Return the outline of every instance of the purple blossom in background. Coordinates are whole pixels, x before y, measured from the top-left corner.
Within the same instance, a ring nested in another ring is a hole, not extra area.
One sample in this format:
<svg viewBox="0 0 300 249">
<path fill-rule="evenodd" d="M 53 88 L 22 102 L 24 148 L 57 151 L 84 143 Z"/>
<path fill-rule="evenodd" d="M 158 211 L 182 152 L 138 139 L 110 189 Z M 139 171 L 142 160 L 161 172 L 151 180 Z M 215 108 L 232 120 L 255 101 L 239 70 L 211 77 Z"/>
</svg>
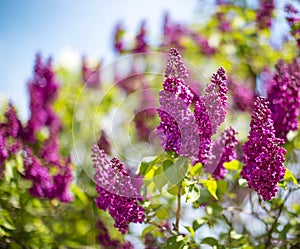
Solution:
<svg viewBox="0 0 300 249">
<path fill-rule="evenodd" d="M 188 29 L 186 27 L 179 23 L 173 23 L 170 21 L 170 17 L 168 13 L 166 13 L 164 17 L 163 30 L 163 40 L 162 47 L 168 47 L 166 48 L 175 47 L 180 50 L 184 48 L 184 46 L 182 44 L 182 38 L 189 33 Z"/>
<path fill-rule="evenodd" d="M 99 196 L 95 198 L 95 202 L 98 208 L 109 212 L 115 221 L 114 227 L 116 227 L 121 233 L 125 234 L 128 230 L 128 226 L 130 222 L 137 223 L 142 223 L 145 218 L 145 211 L 143 207 L 138 204 L 142 200 L 137 190 L 133 185 L 130 177 L 128 173 L 124 168 L 124 164 L 115 158 L 109 160 L 103 150 L 99 149 L 98 145 L 94 145 L 92 148 L 92 158 L 95 170 L 94 179 Z"/>
<path fill-rule="evenodd" d="M 97 142 L 98 147 L 102 150 L 107 154 L 111 154 L 111 146 L 106 134 L 104 130 L 103 131 L 102 129 L 101 134 Z"/>
<path fill-rule="evenodd" d="M 289 4 L 287 4 L 285 8 L 285 12 L 286 12 L 288 16 L 287 15 L 286 19 L 291 29 L 291 33 L 295 38 L 299 49 L 300 47 L 300 19 L 299 12 L 293 5 Z"/>
<path fill-rule="evenodd" d="M 121 23 L 118 23 L 115 28 L 114 35 L 114 48 L 116 52 L 121 54 L 122 53 L 125 51 L 124 44 L 123 39 L 122 41 L 125 31 Z"/>
<path fill-rule="evenodd" d="M 84 58 L 82 58 L 82 65 L 81 69 L 82 75 L 82 79 L 84 83 L 87 87 L 94 88 L 99 88 L 100 84 L 100 70 L 101 64 L 100 62 L 94 67 L 93 68 L 89 66 L 86 59 Z"/>
<path fill-rule="evenodd" d="M 0 129 L 0 181 L 3 177 L 5 172 L 5 162 L 8 157 L 9 157 L 9 153 L 7 149 L 7 143 L 5 135 L 2 129 Z"/>
<path fill-rule="evenodd" d="M 284 163 L 286 150 L 281 146 L 284 142 L 284 139 L 276 138 L 272 119 L 271 118 L 271 112 L 268 106 L 269 102 L 263 97 L 258 96 L 256 99 L 250 125 L 250 132 L 248 136 L 248 141 L 243 145 L 244 159 L 244 165 L 241 172 L 241 177 L 247 180 L 249 187 L 255 190 L 258 194 L 262 196 L 263 200 L 270 200 L 275 196 L 278 190 L 278 186 L 277 185 L 279 181 L 283 180 L 285 173 Z"/>
<path fill-rule="evenodd" d="M 136 43 L 134 49 L 133 47 L 133 52 L 138 53 L 143 53 L 148 51 L 148 45 L 146 39 L 146 23 L 144 20 L 141 24 L 140 30 L 136 36 Z"/>
<path fill-rule="evenodd" d="M 289 131 L 294 131 L 298 130 L 298 120 L 300 104 L 300 64 L 299 60 L 295 59 L 290 65 L 281 60 L 280 59 L 276 65 L 276 70 L 273 79 L 269 84 L 268 89 L 268 99 L 270 103 L 270 108 L 272 112 L 272 118 L 274 121 L 274 126 L 277 138 L 278 137 L 286 140 L 286 136 Z"/>
<path fill-rule="evenodd" d="M 207 161 L 205 164 L 205 169 L 210 172 L 212 173 L 213 177 L 217 180 L 224 179 L 225 175 L 227 171 L 224 167 L 224 162 L 229 162 L 237 158 L 236 153 L 234 149 L 238 143 L 238 141 L 236 137 L 237 132 L 231 127 L 222 132 L 220 140 L 219 138 L 214 144 L 213 143 L 211 157 Z"/>
<path fill-rule="evenodd" d="M 25 176 L 28 180 L 32 180 L 33 184 L 29 191 L 32 195 L 38 198 L 49 198 L 49 199 L 53 198 L 52 189 L 53 189 L 53 185 L 51 177 L 49 171 L 46 167 L 42 166 L 40 162 L 37 157 L 34 156 L 32 152 L 28 147 L 24 152 L 24 158 Z"/>
<path fill-rule="evenodd" d="M 259 29 L 270 28 L 272 25 L 272 14 L 275 7 L 274 2 L 273 0 L 260 0 L 259 7 L 256 18 L 257 25 Z"/>
<path fill-rule="evenodd" d="M 50 59 L 44 64 L 40 55 L 37 55 L 36 59 L 36 63 L 34 69 L 34 76 L 32 80 L 28 85 L 29 92 L 30 96 L 30 118 L 25 129 L 25 134 L 24 139 L 29 142 L 35 142 L 36 138 L 35 137 L 36 132 L 45 126 L 49 128 L 50 131 L 55 133 L 59 131 L 61 127 L 60 121 L 52 109 L 53 103 L 57 95 L 58 88 L 58 84 L 55 78 L 55 75 L 51 65 L 51 61 Z"/>
<path fill-rule="evenodd" d="M 98 220 L 97 223 L 97 227 L 99 231 L 98 240 L 99 244 L 104 247 L 102 248 L 109 249 L 134 249 L 133 245 L 128 241 L 126 241 L 123 243 L 122 243 L 119 241 L 111 238 L 109 234 L 109 232 L 107 228 L 102 221 Z"/>
<path fill-rule="evenodd" d="M 216 15 L 217 18 L 219 23 L 218 27 L 220 31 L 225 32 L 223 33 L 227 32 L 231 32 L 232 29 L 231 26 L 230 22 L 227 20 L 226 19 L 225 13 L 221 12 L 217 12 Z"/>
<path fill-rule="evenodd" d="M 250 87 L 243 84 L 239 84 L 234 81 L 233 79 L 229 79 L 227 82 L 233 99 L 234 105 L 237 109 L 246 112 L 252 112 L 255 99 L 255 93 L 254 89 L 250 88 Z"/>
<path fill-rule="evenodd" d="M 201 52 L 205 55 L 212 55 L 216 53 L 216 49 L 210 46 L 207 39 L 199 34 L 195 32 L 191 32 L 190 35 L 191 37 L 199 48 Z"/>
</svg>

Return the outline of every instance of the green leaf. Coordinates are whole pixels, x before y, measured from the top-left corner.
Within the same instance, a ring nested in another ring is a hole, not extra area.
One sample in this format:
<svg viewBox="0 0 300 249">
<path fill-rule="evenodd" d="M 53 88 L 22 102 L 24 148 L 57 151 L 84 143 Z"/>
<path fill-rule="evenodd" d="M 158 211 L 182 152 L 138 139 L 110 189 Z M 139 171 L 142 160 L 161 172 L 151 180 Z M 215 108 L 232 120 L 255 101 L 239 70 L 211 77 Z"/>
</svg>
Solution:
<svg viewBox="0 0 300 249">
<path fill-rule="evenodd" d="M 206 180 L 200 180 L 200 182 L 208 191 L 217 201 L 218 199 L 218 198 L 216 194 L 217 188 L 217 184 L 216 180 L 208 179 L 204 179 Z"/>
<path fill-rule="evenodd" d="M 200 188 L 195 184 L 191 185 L 185 187 L 186 197 L 186 203 L 191 203 L 199 199 L 200 197 Z"/>
<path fill-rule="evenodd" d="M 142 232 L 141 236 L 144 237 L 147 233 L 151 233 L 155 230 L 157 230 L 157 228 L 155 226 L 151 225 L 149 226 L 148 226 L 145 228 L 144 229 Z"/>
<path fill-rule="evenodd" d="M 229 170 L 240 170 L 242 165 L 238 160 L 233 160 L 229 162 L 225 162 L 224 165 L 224 167 Z"/>
<path fill-rule="evenodd" d="M 169 217 L 169 214 L 168 209 L 167 209 L 163 207 L 159 209 L 156 211 L 156 217 L 162 220 L 163 220 Z"/>
<path fill-rule="evenodd" d="M 166 176 L 169 181 L 174 184 L 179 186 L 184 178 L 187 170 L 187 159 L 183 157 L 179 157 L 175 162 L 173 165 L 170 160 L 166 160 L 163 164 L 163 169 Z"/>
<path fill-rule="evenodd" d="M 184 226 L 189 233 L 190 233 L 193 239 L 195 236 L 195 232 L 193 228 L 194 227 L 188 226 Z"/>
<path fill-rule="evenodd" d="M 207 220 L 202 218 L 199 218 L 193 221 L 193 230 L 195 231 L 199 228 L 204 224 L 207 223 Z"/>
<path fill-rule="evenodd" d="M 201 175 L 202 169 L 202 164 L 200 163 L 198 163 L 194 165 L 189 172 L 191 176 L 197 176 Z"/>
<path fill-rule="evenodd" d="M 293 183 L 297 186 L 299 186 L 298 182 L 296 178 L 291 171 L 287 168 L 286 169 L 286 170 L 284 178 L 285 180 Z"/>
<path fill-rule="evenodd" d="M 189 239 L 188 236 L 183 237 L 182 235 L 177 235 L 179 236 L 175 235 L 177 236 L 173 236 L 167 239 L 167 242 L 165 247 L 163 248 L 168 249 L 183 249 L 186 244 L 187 243 Z"/>
<path fill-rule="evenodd" d="M 215 238 L 211 237 L 207 237 L 203 239 L 201 243 L 202 244 L 207 244 L 211 246 L 218 246 L 218 242 Z"/>
</svg>

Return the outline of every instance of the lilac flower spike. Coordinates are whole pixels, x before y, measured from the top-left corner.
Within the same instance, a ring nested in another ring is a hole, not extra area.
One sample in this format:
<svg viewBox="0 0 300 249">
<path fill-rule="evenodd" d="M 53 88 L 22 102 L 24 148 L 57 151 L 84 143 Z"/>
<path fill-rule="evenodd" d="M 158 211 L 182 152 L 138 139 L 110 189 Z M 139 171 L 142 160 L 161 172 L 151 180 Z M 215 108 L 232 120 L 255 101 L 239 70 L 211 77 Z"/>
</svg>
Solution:
<svg viewBox="0 0 300 249">
<path fill-rule="evenodd" d="M 96 171 L 94 175 L 94 180 L 97 185 L 96 188 L 99 194 L 99 196 L 95 198 L 95 202 L 98 208 L 109 212 L 115 221 L 114 227 L 116 227 L 121 233 L 125 234 L 128 230 L 128 226 L 130 222 L 141 223 L 145 220 L 145 209 L 137 203 L 142 200 L 137 190 L 133 185 L 130 177 L 128 173 L 124 168 L 124 164 L 115 158 L 109 160 L 106 154 L 96 144 L 92 148 L 92 158 L 94 165 Z"/>
<path fill-rule="evenodd" d="M 249 187 L 255 190 L 258 194 L 262 196 L 263 200 L 270 200 L 275 196 L 278 190 L 277 183 L 284 178 L 285 172 L 284 162 L 286 150 L 281 146 L 284 142 L 284 140 L 275 137 L 275 132 L 272 119 L 271 118 L 271 112 L 268 106 L 269 102 L 263 97 L 258 96 L 254 104 L 254 108 L 250 125 L 250 132 L 248 136 L 248 141 L 243 145 L 244 159 L 244 165 L 241 173 L 241 177 L 247 180 Z"/>
<path fill-rule="evenodd" d="M 236 153 L 234 149 L 235 147 L 238 143 L 238 141 L 236 137 L 237 132 L 231 127 L 222 132 L 221 137 L 221 138 L 214 143 L 212 149 L 212 158 L 210 158 L 206 164 L 205 162 L 205 167 L 207 171 L 212 172 L 213 177 L 217 180 L 224 179 L 225 176 L 227 172 L 225 168 L 224 169 L 224 164 L 225 162 L 229 162 L 237 158 Z"/>
<path fill-rule="evenodd" d="M 298 130 L 298 120 L 300 105 L 300 64 L 299 60 L 295 60 L 290 64 L 285 63 L 284 61 L 280 60 L 276 66 L 276 71 L 272 80 L 269 85 L 268 94 L 268 99 L 270 102 L 270 108 L 272 112 L 272 118 L 274 121 L 274 127 L 276 132 L 276 136 L 283 139 L 286 139 L 286 136 L 289 131 L 294 131 Z"/>
</svg>

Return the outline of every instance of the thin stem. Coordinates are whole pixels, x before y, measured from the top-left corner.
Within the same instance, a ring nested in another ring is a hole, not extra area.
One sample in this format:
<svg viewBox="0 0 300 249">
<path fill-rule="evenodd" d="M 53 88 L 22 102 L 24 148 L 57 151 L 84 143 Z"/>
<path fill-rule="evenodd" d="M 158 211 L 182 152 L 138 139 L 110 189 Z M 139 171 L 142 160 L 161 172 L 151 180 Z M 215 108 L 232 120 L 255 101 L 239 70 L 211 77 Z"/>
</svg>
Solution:
<svg viewBox="0 0 300 249">
<path fill-rule="evenodd" d="M 273 248 L 271 247 L 272 235 L 273 233 L 276 228 L 277 224 L 283 210 L 284 206 L 285 203 L 288 198 L 292 192 L 290 189 L 289 191 L 285 197 L 283 201 L 279 207 L 279 211 L 277 216 L 275 218 L 270 230 L 269 229 L 267 240 L 265 245 L 267 246 L 264 248 Z"/>
<path fill-rule="evenodd" d="M 174 229 L 178 234 L 179 232 L 179 223 L 180 219 L 181 207 L 181 200 L 182 190 L 182 186 L 180 186 L 182 185 L 178 186 L 177 202 L 176 220 L 174 227 Z"/>
</svg>

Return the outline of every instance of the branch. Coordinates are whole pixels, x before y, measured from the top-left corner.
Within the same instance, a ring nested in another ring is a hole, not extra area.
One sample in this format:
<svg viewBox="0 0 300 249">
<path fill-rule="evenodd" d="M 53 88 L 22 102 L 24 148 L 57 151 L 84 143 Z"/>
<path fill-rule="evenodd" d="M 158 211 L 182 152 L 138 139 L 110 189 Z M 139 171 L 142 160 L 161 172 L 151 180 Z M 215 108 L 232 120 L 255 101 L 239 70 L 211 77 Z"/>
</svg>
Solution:
<svg viewBox="0 0 300 249">
<path fill-rule="evenodd" d="M 176 220 L 176 221 L 174 225 L 174 229 L 178 234 L 179 232 L 179 222 L 180 218 L 181 206 L 181 200 L 182 190 L 182 186 L 180 186 L 182 185 L 178 186 L 177 202 Z"/>
<path fill-rule="evenodd" d="M 283 210 L 284 206 L 284 205 L 286 201 L 292 192 L 289 188 L 289 190 L 287 194 L 284 199 L 279 208 L 279 210 L 278 214 L 275 218 L 271 228 L 268 233 L 267 242 L 266 240 L 265 248 L 272 248 L 271 245 L 272 247 L 271 243 L 272 239 L 272 234 L 276 228 L 277 224 Z"/>
</svg>

